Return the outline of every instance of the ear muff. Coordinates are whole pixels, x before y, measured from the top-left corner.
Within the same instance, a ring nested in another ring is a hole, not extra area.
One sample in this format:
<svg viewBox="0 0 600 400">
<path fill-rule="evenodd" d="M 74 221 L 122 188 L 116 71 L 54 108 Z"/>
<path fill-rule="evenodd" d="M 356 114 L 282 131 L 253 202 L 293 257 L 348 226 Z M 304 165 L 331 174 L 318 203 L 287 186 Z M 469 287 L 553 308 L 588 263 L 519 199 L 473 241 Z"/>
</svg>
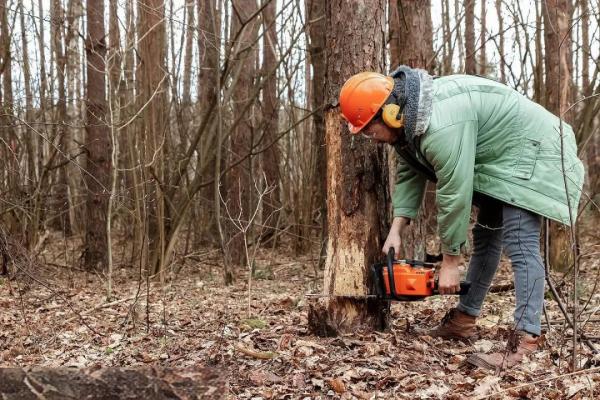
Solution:
<svg viewBox="0 0 600 400">
<path fill-rule="evenodd" d="M 382 113 L 382 118 L 384 122 L 388 127 L 395 128 L 400 128 L 404 126 L 404 115 L 400 113 L 400 106 L 396 104 L 388 104 L 383 106 Z"/>
</svg>

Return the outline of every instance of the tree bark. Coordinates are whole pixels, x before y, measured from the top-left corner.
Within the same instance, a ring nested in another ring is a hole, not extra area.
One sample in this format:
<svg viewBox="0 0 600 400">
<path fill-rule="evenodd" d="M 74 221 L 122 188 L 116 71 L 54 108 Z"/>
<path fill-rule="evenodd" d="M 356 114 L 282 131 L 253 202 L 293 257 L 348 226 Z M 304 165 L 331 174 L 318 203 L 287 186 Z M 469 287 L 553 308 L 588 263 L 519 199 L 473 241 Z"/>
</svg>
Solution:
<svg viewBox="0 0 600 400">
<path fill-rule="evenodd" d="M 384 20 L 385 0 L 357 1 L 348 2 L 332 1 L 327 3 L 327 51 L 328 57 L 326 91 L 327 110 L 325 115 L 326 127 L 327 163 L 328 242 L 324 281 L 324 293 L 330 297 L 311 304 L 309 311 L 309 324 L 313 332 L 320 335 L 333 335 L 344 332 L 353 332 L 357 329 L 383 329 L 387 322 L 387 304 L 377 299 L 363 297 L 369 293 L 370 280 L 369 267 L 381 256 L 380 251 L 383 237 L 387 232 L 389 216 L 388 174 L 386 153 L 382 147 L 361 137 L 351 137 L 337 107 L 339 91 L 344 82 L 353 74 L 362 71 L 384 71 Z M 357 13 L 356 9 L 366 9 L 369 13 Z M 351 298 L 339 296 L 356 296 Z"/>
<path fill-rule="evenodd" d="M 19 12 L 21 31 L 21 44 L 23 52 L 23 73 L 25 93 L 25 119 L 28 124 L 25 128 L 25 135 L 24 139 L 27 153 L 27 175 L 30 187 L 33 188 L 37 180 L 37 176 L 35 164 L 35 157 L 33 135 L 30 125 L 34 122 L 33 99 L 33 95 L 31 85 L 31 73 L 28 49 L 28 45 L 27 30 L 25 22 L 25 11 L 23 5 L 23 0 L 19 0 Z M 29 188 L 27 190 L 30 195 L 32 194 L 32 189 Z M 27 231 L 22 237 L 27 238 Z"/>
<path fill-rule="evenodd" d="M 535 3 L 536 19 L 535 44 L 535 60 L 536 64 L 534 70 L 534 91 L 533 100 L 544 106 L 546 105 L 546 100 L 544 92 L 544 69 L 543 52 L 542 39 L 543 33 L 542 16 L 543 12 L 542 7 L 538 2 Z"/>
<path fill-rule="evenodd" d="M 473 75 L 477 73 L 475 57 L 476 57 L 475 44 L 474 19 L 475 0 L 465 0 L 465 51 L 466 55 L 465 64 L 465 73 Z"/>
<path fill-rule="evenodd" d="M 481 26 L 480 35 L 480 42 L 479 65 L 479 75 L 485 76 L 487 72 L 486 44 L 486 33 L 487 35 L 486 26 L 486 0 L 480 0 L 481 11 L 480 20 L 480 28 Z"/>
<path fill-rule="evenodd" d="M 505 45 L 504 22 L 502 10 L 502 0 L 495 0 L 495 4 L 497 15 L 498 20 L 499 38 L 499 64 L 498 68 L 499 70 L 500 82 L 506 83 L 506 74 L 505 70 L 506 68 L 504 54 Z"/>
<path fill-rule="evenodd" d="M 3 140 L 2 147 L 3 148 L 4 170 L 8 173 L 3 173 L 9 193 L 17 197 L 19 192 L 18 183 L 19 168 L 17 160 L 17 137 L 16 137 L 13 124 L 14 108 L 12 76 L 12 69 L 11 36 L 9 30 L 8 8 L 6 6 L 6 0 L 0 0 L 0 73 L 2 76 L 2 92 L 0 95 L 0 136 Z"/>
<path fill-rule="evenodd" d="M 264 133 L 262 143 L 272 143 L 278 133 L 279 119 L 279 103 L 277 93 L 277 73 L 272 73 L 277 67 L 277 59 L 276 52 L 277 46 L 276 23 L 276 0 L 269 0 L 262 13 L 263 17 L 263 27 L 265 33 L 263 37 L 263 74 L 266 80 L 263 89 L 263 102 L 262 113 Z M 281 205 L 280 194 L 280 177 L 279 170 L 280 156 L 279 143 L 274 143 L 262 154 L 262 164 L 267 186 L 274 188 L 265 199 L 262 207 L 263 223 L 267 225 L 265 235 L 271 236 L 275 231 L 275 225 L 279 217 L 278 209 Z"/>
<path fill-rule="evenodd" d="M 198 78 L 198 94 L 199 120 L 203 120 L 205 116 L 205 106 L 218 97 L 219 64 L 219 49 L 221 45 L 221 30 L 220 17 L 215 0 L 197 0 L 198 26 L 203 35 L 198 35 L 199 60 L 200 68 Z M 200 197 L 208 200 L 199 204 L 200 215 L 207 223 L 205 229 L 196 229 L 194 243 L 198 243 L 212 237 L 214 243 L 219 242 L 213 238 L 220 238 L 219 221 L 215 220 L 220 217 L 220 201 L 219 194 L 216 188 L 220 183 L 215 181 L 215 185 L 210 185 L 203 189 Z M 217 164 L 216 151 L 211 151 L 208 158 L 202 162 L 206 166 L 205 175 L 213 177 L 218 169 Z M 218 151 L 225 154 L 224 145 Z M 222 138 L 216 141 L 223 142 Z M 217 109 L 214 114 L 219 114 Z M 221 159 L 217 162 L 222 164 Z"/>
<path fill-rule="evenodd" d="M 191 76 L 193 53 L 193 39 L 195 28 L 195 15 L 194 2 L 190 0 L 186 5 L 187 21 L 187 25 L 185 28 L 185 51 L 184 60 L 183 83 L 182 101 L 185 111 L 191 105 L 191 97 L 190 93 L 191 85 Z"/>
<path fill-rule="evenodd" d="M 590 23 L 590 12 L 588 0 L 579 0 L 581 9 L 582 43 L 582 92 L 585 97 L 590 97 L 593 93 L 593 86 L 590 82 L 590 78 L 589 63 L 592 58 L 589 33 Z M 589 141 L 586 150 L 587 164 L 588 168 L 589 186 L 592 197 L 598 193 L 600 184 L 600 166 L 598 154 L 598 135 L 592 133 L 593 136 L 588 138 L 587 135 L 581 135 L 583 140 Z M 583 121 L 580 125 L 579 132 L 593 132 L 594 120 L 590 112 L 590 117 L 584 114 Z M 584 111 L 587 107 L 594 108 L 595 104 L 600 104 L 599 99 L 590 99 L 585 102 L 591 102 L 592 104 L 584 104 Z"/>
<path fill-rule="evenodd" d="M 464 42 L 462 32 L 462 25 L 460 21 L 462 21 L 463 17 L 462 13 L 461 6 L 462 1 L 458 0 L 454 0 L 454 11 L 457 22 L 455 27 L 456 31 L 456 41 L 458 48 L 458 52 L 459 66 L 458 70 L 462 73 L 464 70 L 464 64 L 465 60 L 464 53 L 465 53 L 464 46 Z"/>
<path fill-rule="evenodd" d="M 405 0 L 392 0 L 389 5 L 391 14 L 389 22 L 391 39 L 393 29 L 397 30 L 399 39 L 395 45 L 390 44 L 390 59 L 396 60 L 396 64 L 403 64 L 415 68 L 421 68 L 433 73 L 433 33 L 431 15 L 431 4 L 430 0 L 409 1 Z M 395 249 L 404 257 L 425 260 L 427 237 L 431 234 L 435 234 L 435 184 L 428 183 L 425 198 L 418 217 L 405 231 L 402 243 L 403 249 Z M 393 191 L 393 185 L 396 166 L 396 153 L 390 159 L 390 174 L 392 178 L 390 186 Z M 396 6 L 396 11 L 392 12 L 393 2 Z"/>
<path fill-rule="evenodd" d="M 317 0 L 306 0 L 307 12 L 310 60 L 312 67 L 311 94 L 311 104 L 314 111 L 313 118 L 314 131 L 312 137 L 313 148 L 316 149 L 316 160 L 314 164 L 312 188 L 314 206 L 315 204 L 319 210 L 322 240 L 326 239 L 328 235 L 327 228 L 327 216 L 328 212 L 326 201 L 327 185 L 324 172 L 327 168 L 325 140 L 325 121 L 324 117 L 325 93 L 326 61 L 326 11 L 325 2 Z M 320 264 L 324 258 L 320 257 Z M 322 246 L 323 251 L 326 246 Z"/>
<path fill-rule="evenodd" d="M 257 57 L 257 49 L 256 42 L 259 26 L 258 19 L 254 14 L 258 9 L 255 0 L 248 1 L 234 0 L 232 15 L 232 38 L 237 38 L 232 44 L 233 48 L 231 57 L 244 66 L 238 72 L 232 97 L 233 111 L 244 109 L 249 103 L 257 99 L 250 98 L 253 86 Z M 250 231 L 244 232 L 254 206 L 252 202 L 253 196 L 253 163 L 252 157 L 248 157 L 232 169 L 226 179 L 227 192 L 225 197 L 229 214 L 226 229 L 229 240 L 227 250 L 234 265 L 245 266 L 247 262 L 245 243 Z M 249 152 L 255 139 L 255 113 L 252 105 L 247 112 L 247 117 L 237 125 L 231 133 L 230 142 L 230 153 L 229 164 L 236 163 Z"/>
<path fill-rule="evenodd" d="M 87 7 L 87 16 L 88 36 L 86 40 L 87 70 L 86 137 L 87 172 L 84 176 L 87 189 L 86 210 L 86 230 L 84 248 L 84 265 L 87 270 L 98 270 L 106 268 L 107 262 L 107 239 L 106 224 L 108 200 L 110 193 L 110 164 L 111 144 L 109 128 L 106 124 L 107 104 L 105 86 L 106 79 L 105 66 L 105 59 L 107 48 L 105 37 L 104 14 L 104 0 L 88 0 Z"/>
<path fill-rule="evenodd" d="M 571 123 L 572 113 L 565 113 L 572 101 L 572 59 L 570 29 L 569 30 L 572 7 L 570 0 L 547 0 L 543 4 L 546 79 L 545 84 L 546 108 L 569 123 Z M 573 261 L 571 247 L 575 243 L 570 243 L 570 228 L 558 223 L 550 222 L 550 231 L 549 262 L 552 267 L 559 270 L 566 270 Z M 553 131 L 548 134 L 558 134 Z"/>
<path fill-rule="evenodd" d="M 133 400 L 164 400 L 221 399 L 226 390 L 224 375 L 214 370 L 204 369 L 178 372 L 171 369 L 141 368 L 126 368 L 82 369 L 33 367 L 34 368 L 0 368 L 0 397 L 13 400 L 34 400 L 41 399 L 52 400 L 67 399 L 112 400 L 124 399 Z"/>
<path fill-rule="evenodd" d="M 431 13 L 431 0 L 418 0 L 414 1 L 400 0 L 393 0 L 389 2 L 390 17 L 389 21 L 390 29 L 389 35 L 390 39 L 390 57 L 392 61 L 391 68 L 395 68 L 397 65 L 404 64 L 414 68 L 422 68 L 433 74 L 434 65 L 433 48 L 433 39 Z M 396 9 L 392 10 L 395 4 Z"/>
<path fill-rule="evenodd" d="M 66 135 L 66 119 L 67 115 L 66 100 L 65 75 L 66 67 L 66 59 L 63 46 L 65 13 L 60 0 L 51 0 L 51 33 L 52 37 L 51 46 L 54 58 L 58 83 L 57 89 L 58 97 L 54 128 L 55 140 L 58 152 L 57 157 L 55 162 L 60 163 L 66 162 L 69 156 L 68 151 L 68 145 Z M 70 212 L 70 204 L 68 194 L 68 188 L 66 168 L 62 167 L 57 170 L 56 183 L 53 187 L 54 205 L 54 214 L 50 224 L 54 228 L 63 232 L 68 235 L 72 234 L 71 224 L 69 218 Z"/>
<path fill-rule="evenodd" d="M 166 134 L 168 121 L 167 110 L 166 48 L 165 17 L 164 1 L 158 0 L 139 0 L 138 49 L 139 54 L 138 71 L 136 78 L 139 90 L 138 107 L 141 111 L 141 139 L 140 144 L 142 157 L 145 167 L 143 173 L 144 188 L 145 192 L 146 230 L 147 237 L 146 244 L 147 262 L 152 273 L 158 272 L 161 267 L 163 251 L 165 244 L 165 231 L 169 229 L 165 225 L 168 220 L 165 214 L 166 208 L 159 183 L 164 181 L 165 176 L 163 166 L 167 152 L 163 138 Z"/>
</svg>

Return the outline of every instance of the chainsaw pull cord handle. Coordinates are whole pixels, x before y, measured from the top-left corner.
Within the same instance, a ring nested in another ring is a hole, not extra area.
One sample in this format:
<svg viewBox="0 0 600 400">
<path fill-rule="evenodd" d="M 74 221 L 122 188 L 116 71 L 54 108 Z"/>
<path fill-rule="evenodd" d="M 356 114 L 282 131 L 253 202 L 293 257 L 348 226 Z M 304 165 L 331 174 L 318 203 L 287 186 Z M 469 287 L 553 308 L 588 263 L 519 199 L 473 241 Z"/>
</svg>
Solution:
<svg viewBox="0 0 600 400">
<path fill-rule="evenodd" d="M 388 278 L 390 289 L 390 293 L 392 298 L 396 300 L 397 296 L 394 278 L 393 267 L 395 255 L 395 251 L 394 247 L 390 247 L 388 251 L 387 258 L 387 264 Z"/>
</svg>

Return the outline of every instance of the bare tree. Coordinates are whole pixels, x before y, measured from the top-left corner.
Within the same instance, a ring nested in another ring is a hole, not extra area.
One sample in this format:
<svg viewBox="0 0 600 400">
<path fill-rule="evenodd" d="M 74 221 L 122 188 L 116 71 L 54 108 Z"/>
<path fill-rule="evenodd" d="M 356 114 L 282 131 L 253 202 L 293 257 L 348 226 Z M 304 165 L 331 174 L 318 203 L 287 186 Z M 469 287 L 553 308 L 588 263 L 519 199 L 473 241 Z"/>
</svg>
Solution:
<svg viewBox="0 0 600 400">
<path fill-rule="evenodd" d="M 572 113 L 567 111 L 572 101 L 572 62 L 570 22 L 572 7 L 570 0 L 550 0 L 543 3 L 546 79 L 545 84 L 546 108 L 567 122 L 572 122 Z M 556 223 L 550 223 L 550 234 L 549 261 L 551 266 L 560 270 L 566 270 L 572 261 L 569 241 L 569 229 L 563 225 Z M 554 131 L 548 134 L 556 134 Z"/>
<path fill-rule="evenodd" d="M 279 167 L 280 155 L 278 143 L 274 141 L 279 127 L 279 103 L 277 93 L 277 74 L 272 73 L 277 67 L 277 57 L 276 12 L 276 0 L 267 0 L 268 4 L 264 8 L 262 13 L 264 30 L 263 41 L 263 74 L 266 80 L 263 89 L 263 102 L 262 113 L 264 134 L 262 136 L 262 141 L 267 144 L 272 143 L 263 154 L 262 165 L 267 186 L 273 188 L 265 196 L 262 203 L 263 222 L 269 225 L 265 234 L 270 235 L 274 234 L 274 229 L 270 227 L 276 223 L 279 215 L 276 210 L 280 209 Z M 270 217 L 267 221 L 266 217 Z"/>
<path fill-rule="evenodd" d="M 210 103 L 212 99 L 216 99 L 220 88 L 218 84 L 221 78 L 219 72 L 219 59 L 221 43 L 221 18 L 215 0 L 197 0 L 198 24 L 199 31 L 198 40 L 199 58 L 198 95 L 199 115 L 201 120 L 206 117 L 206 105 Z M 193 242 L 197 243 L 206 236 L 211 237 L 221 237 L 220 221 L 221 209 L 218 187 L 220 183 L 217 178 L 214 185 L 209 185 L 203 189 L 201 197 L 208 200 L 203 201 L 199 207 L 200 218 L 207 220 L 206 229 L 196 229 L 196 238 Z M 219 137 L 216 141 L 222 144 L 217 144 L 215 151 L 207 153 L 208 157 L 205 161 L 206 169 L 206 175 L 213 177 L 220 173 L 220 167 L 224 159 L 223 144 L 224 140 L 219 129 L 215 129 Z M 220 103 L 215 114 L 221 115 L 222 108 Z M 218 120 L 223 121 L 219 116 Z"/>
<path fill-rule="evenodd" d="M 66 101 L 65 73 L 66 69 L 66 59 L 63 44 L 64 38 L 65 14 L 60 0 L 52 0 L 50 9 L 51 11 L 51 48 L 58 82 L 57 89 L 58 95 L 55 120 L 57 123 L 53 125 L 57 153 L 56 161 L 61 164 L 65 163 L 68 159 L 66 137 L 66 120 L 67 116 Z M 71 224 L 69 218 L 69 210 L 70 206 L 68 196 L 68 188 L 66 172 L 66 168 L 57 168 L 56 184 L 52 186 L 54 193 L 54 207 L 55 216 L 51 223 L 54 228 L 63 231 L 67 234 L 72 233 Z"/>
<path fill-rule="evenodd" d="M 486 47 L 486 43 L 487 39 L 486 36 L 487 32 L 486 25 L 486 0 L 480 0 L 480 12 L 480 38 L 479 69 L 479 74 L 483 76 L 487 75 L 487 66 Z"/>
<path fill-rule="evenodd" d="M 236 219 L 248 222 L 250 210 L 254 209 L 251 181 L 252 171 L 254 166 L 250 157 L 245 157 L 251 150 L 256 132 L 256 117 L 253 105 L 247 107 L 249 102 L 253 103 L 255 99 L 251 97 L 257 61 L 257 50 L 256 41 L 259 25 L 255 14 L 258 9 L 255 1 L 233 1 L 232 30 L 232 37 L 236 38 L 231 57 L 234 57 L 239 66 L 232 101 L 232 109 L 238 112 L 246 108 L 246 116 L 231 133 L 230 148 L 230 164 L 236 163 L 241 159 L 245 159 L 233 168 L 227 179 L 227 192 L 226 199 L 230 213 Z M 227 248 L 233 263 L 237 265 L 245 265 L 246 262 L 243 239 L 233 221 L 228 224 L 228 244 Z"/>
<path fill-rule="evenodd" d="M 476 57 L 475 41 L 474 22 L 474 18 L 475 0 L 465 0 L 464 7 L 465 5 L 465 58 L 466 56 L 465 65 L 465 72 L 468 74 L 477 74 L 475 57 Z"/>
<path fill-rule="evenodd" d="M 140 111 L 141 119 L 141 139 L 138 143 L 141 153 L 140 159 L 144 166 L 142 173 L 143 188 L 144 192 L 139 198 L 144 199 L 145 219 L 147 225 L 144 230 L 147 235 L 145 256 L 153 273 L 158 272 L 162 265 L 164 253 L 166 226 L 170 222 L 161 187 L 166 177 L 164 167 L 164 163 L 167 153 L 165 142 L 167 132 L 166 65 L 166 58 L 165 17 L 164 2 L 160 0 L 139 0 L 138 5 L 138 46 L 139 62 L 136 77 L 139 93 L 137 106 Z"/>
<path fill-rule="evenodd" d="M 506 70 L 505 62 L 505 43 L 504 20 L 502 10 L 502 0 L 495 0 L 495 5 L 498 21 L 498 25 L 499 47 L 498 45 L 499 58 L 498 71 L 499 69 L 500 82 L 506 83 L 506 77 L 505 68 Z"/>
<path fill-rule="evenodd" d="M 351 1 L 344 5 L 333 2 L 327 3 L 327 67 L 326 100 L 329 105 L 326 112 L 327 164 L 328 243 L 324 279 L 324 293 L 330 297 L 312 305 L 309 312 L 309 323 L 313 331 L 322 335 L 331 335 L 361 327 L 368 329 L 382 329 L 386 324 L 386 303 L 377 299 L 363 298 L 369 291 L 369 268 L 380 256 L 382 238 L 387 234 L 389 198 L 387 187 L 388 178 L 386 152 L 374 143 L 359 137 L 351 137 L 342 122 L 337 105 L 338 92 L 345 80 L 355 73 L 365 70 L 383 70 L 384 34 L 381 28 L 385 17 L 385 0 L 370 0 L 366 1 Z M 359 6 L 369 10 L 368 14 L 354 12 Z"/>
<path fill-rule="evenodd" d="M 107 250 L 108 242 L 106 229 L 108 197 L 110 193 L 109 187 L 111 143 L 109 132 L 109 128 L 106 123 L 107 104 L 105 86 L 106 79 L 105 62 L 107 47 L 105 39 L 104 12 L 104 0 L 87 0 L 87 14 L 88 36 L 86 40 L 87 70 L 86 137 L 87 172 L 84 176 L 87 190 L 86 211 L 86 230 L 84 250 L 84 261 L 86 269 L 91 270 L 105 268 L 107 264 Z"/>
<path fill-rule="evenodd" d="M 326 169 L 325 134 L 325 124 L 323 107 L 325 103 L 326 48 L 326 11 L 325 2 L 317 0 L 306 0 L 307 27 L 309 40 L 309 54 L 312 67 L 311 92 L 311 103 L 313 110 L 313 123 L 314 127 L 312 145 L 316 153 L 316 159 L 312 173 L 312 190 L 314 203 L 319 211 L 322 239 L 327 237 L 326 181 L 323 173 Z M 326 246 L 322 246 L 323 252 Z"/>
<path fill-rule="evenodd" d="M 391 59 L 414 68 L 423 68 L 433 73 L 433 36 L 431 16 L 431 0 L 408 1 L 404 0 L 395 0 L 390 2 L 390 37 L 395 26 L 398 33 L 398 39 L 396 44 L 390 44 Z M 409 258 L 421 259 L 425 258 L 427 240 L 428 234 L 435 234 L 435 212 L 435 185 L 429 183 L 427 189 L 424 204 L 417 219 L 411 223 L 404 236 L 402 245 L 404 249 L 402 253 Z M 391 176 L 395 175 L 396 166 L 395 153 L 391 159 Z M 395 13 L 392 9 L 393 2 L 396 6 Z M 392 186 L 396 179 L 392 178 L 391 182 Z"/>
</svg>

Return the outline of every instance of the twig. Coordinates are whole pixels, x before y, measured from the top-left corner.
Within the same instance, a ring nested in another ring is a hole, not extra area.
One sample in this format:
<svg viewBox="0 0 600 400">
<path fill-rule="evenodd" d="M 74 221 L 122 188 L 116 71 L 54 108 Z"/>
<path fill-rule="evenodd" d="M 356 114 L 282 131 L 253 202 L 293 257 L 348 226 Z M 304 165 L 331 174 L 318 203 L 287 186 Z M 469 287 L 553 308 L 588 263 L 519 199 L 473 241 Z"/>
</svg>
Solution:
<svg viewBox="0 0 600 400">
<path fill-rule="evenodd" d="M 546 281 L 552 293 L 554 298 L 565 318 L 570 327 L 573 327 L 573 323 L 569 317 L 567 310 L 550 277 L 548 269 L 548 263 L 545 264 L 546 272 Z M 591 350 L 595 353 L 599 352 L 594 345 L 594 344 L 584 338 L 584 342 L 588 347 Z"/>
<path fill-rule="evenodd" d="M 540 383 L 548 382 L 554 380 L 576 375 L 581 375 L 596 372 L 600 372 L 600 367 L 590 368 L 592 369 L 580 370 L 562 375 L 555 376 L 548 378 L 515 386 L 510 387 L 487 395 L 481 396 L 474 398 L 474 400 L 480 400 L 489 398 L 506 392 L 525 387 L 539 384 Z"/>
<path fill-rule="evenodd" d="M 234 345 L 234 348 L 238 351 L 248 356 L 259 359 L 268 360 L 273 358 L 279 355 L 275 352 L 264 352 L 248 349 L 241 345 L 241 344 L 238 343 Z"/>
<path fill-rule="evenodd" d="M 81 313 L 80 316 L 88 315 L 89 314 L 95 311 L 106 308 L 123 303 L 124 302 L 135 299 L 137 297 L 143 297 L 147 295 L 143 294 L 140 294 L 142 295 L 135 295 L 125 298 L 118 300 L 112 302 L 99 304 Z M 77 319 L 77 317 L 73 317 L 65 321 L 65 324 L 71 322 L 76 319 Z"/>
</svg>

